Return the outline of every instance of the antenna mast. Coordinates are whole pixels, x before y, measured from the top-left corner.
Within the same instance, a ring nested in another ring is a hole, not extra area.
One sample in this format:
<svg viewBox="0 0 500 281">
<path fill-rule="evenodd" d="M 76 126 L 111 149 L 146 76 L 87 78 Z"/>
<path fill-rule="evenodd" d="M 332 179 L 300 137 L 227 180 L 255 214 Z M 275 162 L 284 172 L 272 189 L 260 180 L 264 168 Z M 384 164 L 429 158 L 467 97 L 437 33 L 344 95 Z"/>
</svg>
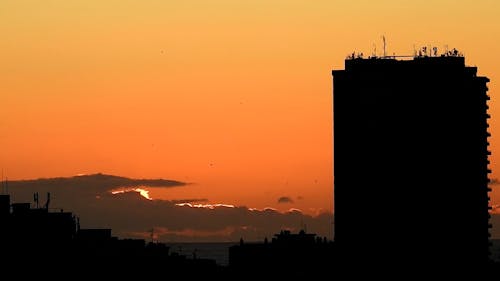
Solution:
<svg viewBox="0 0 500 281">
<path fill-rule="evenodd" d="M 47 192 L 47 200 L 45 206 L 46 210 L 50 209 L 49 208 L 50 200 L 51 199 L 50 192 Z"/>
<path fill-rule="evenodd" d="M 386 40 L 385 35 L 382 36 L 383 42 L 383 57 L 386 57 Z"/>
<path fill-rule="evenodd" d="M 8 194 L 7 187 L 7 178 L 4 179 L 4 171 L 2 167 L 1 174 L 1 183 L 2 191 L 1 189 L 2 194 Z"/>
<path fill-rule="evenodd" d="M 34 201 L 36 205 L 37 210 L 39 207 L 39 201 L 38 192 L 35 192 L 33 196 L 34 196 Z"/>
</svg>

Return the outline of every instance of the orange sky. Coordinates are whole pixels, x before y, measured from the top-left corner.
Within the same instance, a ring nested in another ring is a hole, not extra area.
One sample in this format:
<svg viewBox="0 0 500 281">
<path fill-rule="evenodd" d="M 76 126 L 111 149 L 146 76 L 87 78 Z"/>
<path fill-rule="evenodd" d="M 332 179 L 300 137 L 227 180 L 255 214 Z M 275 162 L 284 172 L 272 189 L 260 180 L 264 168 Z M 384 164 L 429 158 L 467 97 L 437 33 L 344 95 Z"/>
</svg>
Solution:
<svg viewBox="0 0 500 281">
<path fill-rule="evenodd" d="M 371 53 L 375 42 L 379 53 L 382 49 L 381 35 L 386 34 L 389 54 L 413 54 L 413 46 L 430 45 L 456 47 L 465 54 L 467 64 L 479 66 L 479 74 L 489 76 L 492 146 L 492 177 L 499 178 L 500 130 L 500 103 L 497 95 L 500 76 L 500 2 L 496 0 L 457 1 L 451 0 L 420 3 L 416 1 L 255 0 L 251 1 L 217 0 L 209 1 L 195 0 L 45 1 L 2 0 L 0 7 L 0 166 L 10 179 L 65 176 L 99 172 L 137 178 L 165 178 L 197 183 L 184 187 L 163 191 L 151 190 L 153 198 L 207 198 L 213 203 L 225 203 L 260 208 L 269 206 L 284 210 L 294 207 L 313 214 L 323 210 L 332 210 L 332 69 L 342 69 L 345 56 L 354 50 Z M 280 196 L 292 197 L 294 204 L 276 204 Z M 495 204 L 500 203 L 500 191 L 493 194 Z"/>
</svg>

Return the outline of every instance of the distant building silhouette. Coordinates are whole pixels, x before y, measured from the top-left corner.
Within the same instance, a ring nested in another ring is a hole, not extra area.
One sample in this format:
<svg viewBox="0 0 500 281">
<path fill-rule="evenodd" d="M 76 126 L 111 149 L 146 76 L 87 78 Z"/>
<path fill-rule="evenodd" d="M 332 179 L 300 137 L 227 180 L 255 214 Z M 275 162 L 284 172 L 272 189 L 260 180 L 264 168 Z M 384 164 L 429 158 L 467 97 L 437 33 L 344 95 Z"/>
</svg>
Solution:
<svg viewBox="0 0 500 281">
<path fill-rule="evenodd" d="M 303 230 L 296 234 L 292 233 L 287 230 L 282 230 L 279 234 L 275 234 L 270 243 L 265 239 L 263 243 L 245 243 L 242 238 L 239 245 L 234 245 L 229 248 L 229 273 L 233 274 L 238 273 L 232 277 L 246 277 L 256 275 L 262 276 L 262 273 L 271 274 L 278 274 L 282 277 L 312 276 L 329 271 L 332 267 L 331 262 L 334 257 L 334 246 L 332 241 L 328 241 L 324 238 L 317 237 L 316 234 L 307 233 Z"/>
<path fill-rule="evenodd" d="M 409 60 L 398 60 L 393 57 L 363 59 L 353 56 L 345 61 L 345 70 L 332 70 L 334 89 L 334 220 L 335 242 L 341 260 L 356 263 L 375 263 L 386 269 L 403 264 L 421 268 L 446 265 L 462 265 L 470 267 L 487 263 L 489 259 L 488 154 L 488 141 L 487 86 L 488 78 L 477 76 L 477 67 L 466 67 L 464 57 L 456 52 L 441 56 L 418 56 Z"/>
</svg>

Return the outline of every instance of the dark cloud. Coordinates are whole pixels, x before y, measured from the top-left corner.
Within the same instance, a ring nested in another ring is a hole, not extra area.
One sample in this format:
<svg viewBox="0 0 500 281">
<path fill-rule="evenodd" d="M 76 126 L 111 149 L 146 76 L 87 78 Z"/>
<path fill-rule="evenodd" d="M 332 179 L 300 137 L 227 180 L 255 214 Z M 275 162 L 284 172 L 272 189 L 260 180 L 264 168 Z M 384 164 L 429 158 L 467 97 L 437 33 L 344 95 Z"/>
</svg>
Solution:
<svg viewBox="0 0 500 281">
<path fill-rule="evenodd" d="M 196 207 L 197 202 L 210 207 L 208 199 L 198 198 L 182 200 L 149 200 L 143 197 L 137 192 L 132 191 L 118 194 L 112 194 L 108 191 L 118 187 L 154 184 L 167 187 L 182 186 L 181 182 L 161 180 L 134 180 L 117 177 L 101 175 L 83 177 L 88 181 L 83 185 L 81 177 L 54 179 L 45 179 L 30 181 L 11 182 L 9 189 L 13 202 L 33 202 L 33 192 L 39 192 L 41 205 L 45 202 L 45 192 L 51 192 L 51 207 L 60 208 L 72 212 L 79 217 L 82 228 L 111 228 L 114 235 L 122 238 L 147 237 L 149 229 L 158 229 L 156 234 L 159 240 L 164 242 L 199 241 L 239 241 L 240 237 L 248 241 L 262 241 L 264 237 L 272 238 L 274 234 L 285 228 L 294 231 L 299 231 L 302 225 L 307 225 L 308 231 L 332 238 L 332 213 L 313 217 L 297 211 L 293 211 L 282 213 L 270 208 L 260 210 L 250 209 L 244 206 L 232 207 L 231 205 L 208 208 Z M 178 203 L 195 203 L 190 205 L 179 206 Z M 85 184 L 95 184 L 98 186 L 89 186 Z"/>
<path fill-rule="evenodd" d="M 492 227 L 490 230 L 491 238 L 494 239 L 500 239 L 500 214 L 491 214 L 490 223 L 491 225 L 492 223 Z"/>
<path fill-rule="evenodd" d="M 33 180 L 29 180 L 9 181 L 9 188 L 22 189 L 47 189 L 54 190 L 71 188 L 74 189 L 84 189 L 91 192 L 100 192 L 112 190 L 113 188 L 126 187 L 145 186 L 159 188 L 166 188 L 186 185 L 186 183 L 173 180 L 157 179 L 132 179 L 124 177 L 102 174 L 98 174 L 86 175 L 70 177 L 44 178 Z"/>
<path fill-rule="evenodd" d="M 331 236 L 331 223 L 333 219 L 332 214 L 326 214 L 316 217 L 305 215 L 299 212 L 293 212 L 281 213 L 271 209 L 257 210 L 250 210 L 246 207 L 218 207 L 211 209 L 176 205 L 172 201 L 152 200 L 147 200 L 135 192 L 123 193 L 125 194 L 110 195 L 96 201 L 92 208 L 86 208 L 81 216 L 82 227 L 111 227 L 116 235 L 126 237 L 133 233 L 145 233 L 152 228 L 162 229 L 157 237 L 162 241 L 238 241 L 241 237 L 249 241 L 261 240 L 265 237 L 271 238 L 273 234 L 279 232 L 283 227 L 299 231 L 301 225 L 306 224 L 310 232 L 315 232 L 323 236 Z"/>
<path fill-rule="evenodd" d="M 18 196 L 20 200 L 32 200 L 34 192 L 39 192 L 40 201 L 45 200 L 47 191 L 51 193 L 51 201 L 54 207 L 65 206 L 72 206 L 79 203 L 74 201 L 84 201 L 87 197 L 95 199 L 95 196 L 101 196 L 114 189 L 121 188 L 130 188 L 142 186 L 146 186 L 150 188 L 172 188 L 187 185 L 186 183 L 173 180 L 157 179 L 132 179 L 128 178 L 103 174 L 94 174 L 92 175 L 75 176 L 73 177 L 45 178 L 33 180 L 8 181 L 9 190 L 13 192 L 14 201 Z"/>
<path fill-rule="evenodd" d="M 79 217 L 82 228 L 112 228 L 114 235 L 124 238 L 129 237 L 139 237 L 148 238 L 148 231 L 154 227 L 157 232 L 158 239 L 165 242 L 200 241 L 238 241 L 241 237 L 248 241 L 262 241 L 265 237 L 272 238 L 273 234 L 278 233 L 281 229 L 300 230 L 301 226 L 306 225 L 309 232 L 332 238 L 333 234 L 333 213 L 324 213 L 317 216 L 311 216 L 294 209 L 284 213 L 279 212 L 271 208 L 260 210 L 250 209 L 244 206 L 234 207 L 198 208 L 187 205 L 183 206 L 175 205 L 179 203 L 201 203 L 208 205 L 209 201 L 204 198 L 197 198 L 178 200 L 147 200 L 136 192 L 128 192 L 114 195 L 108 192 L 114 188 L 126 186 L 151 185 L 159 187 L 173 187 L 185 185 L 185 183 L 167 180 L 137 180 L 99 174 L 95 175 L 67 178 L 44 179 L 28 181 L 13 181 L 9 183 L 9 191 L 13 202 L 33 202 L 33 192 L 39 192 L 41 205 L 45 199 L 45 192 L 51 192 L 51 207 L 64 209 L 72 212 Z M 493 239 L 500 239 L 500 214 L 492 213 L 490 222 L 493 226 L 490 232 Z M 493 207 L 497 212 L 498 205 Z"/>
<path fill-rule="evenodd" d="M 292 203 L 294 202 L 291 198 L 286 196 L 283 196 L 279 198 L 277 202 L 280 203 Z"/>
</svg>

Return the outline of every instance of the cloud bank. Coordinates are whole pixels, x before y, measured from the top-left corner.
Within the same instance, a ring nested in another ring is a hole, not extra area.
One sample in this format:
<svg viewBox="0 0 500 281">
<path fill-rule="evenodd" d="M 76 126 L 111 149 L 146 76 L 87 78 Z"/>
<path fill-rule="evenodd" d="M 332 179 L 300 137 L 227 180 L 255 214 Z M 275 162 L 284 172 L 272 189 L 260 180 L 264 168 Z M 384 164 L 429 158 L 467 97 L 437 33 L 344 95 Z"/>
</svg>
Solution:
<svg viewBox="0 0 500 281">
<path fill-rule="evenodd" d="M 208 198 L 191 198 L 171 200 L 148 200 L 137 191 L 137 186 L 144 186 L 148 188 L 181 188 L 187 184 L 177 181 L 158 179 L 152 180 L 142 179 L 138 180 L 106 175 L 98 174 L 97 175 L 9 182 L 9 191 L 13 202 L 33 202 L 33 192 L 39 192 L 41 206 L 45 200 L 45 192 L 51 192 L 51 207 L 62 208 L 77 215 L 83 228 L 111 228 L 114 235 L 124 238 L 141 238 L 150 239 L 151 229 L 154 229 L 155 239 L 166 242 L 189 242 L 206 241 L 235 242 L 242 238 L 247 241 L 262 241 L 265 237 L 269 239 L 282 229 L 289 229 L 295 232 L 306 226 L 308 231 L 332 239 L 333 235 L 333 214 L 325 213 L 315 216 L 306 215 L 296 208 L 282 214 L 273 208 L 257 209 L 227 204 L 211 204 Z M 489 222 L 494 226 L 490 231 L 493 239 L 500 239 L 500 214 L 495 206 Z M 284 196 L 277 200 L 287 204 L 291 198 Z M 109 192 L 119 188 L 129 191 L 113 194 Z M 362 217 L 358 223 L 363 223 Z"/>
<path fill-rule="evenodd" d="M 288 212 L 281 213 L 271 208 L 266 208 L 261 210 L 221 203 L 211 204 L 208 198 L 193 198 L 170 200 L 149 200 L 139 191 L 145 188 L 181 188 L 188 183 L 159 179 L 152 180 L 144 179 L 131 179 L 107 175 L 98 174 L 96 175 L 9 182 L 9 189 L 13 202 L 32 202 L 34 192 L 40 192 L 40 206 L 45 202 L 45 192 L 51 192 L 51 206 L 72 212 L 79 217 L 82 228 L 111 228 L 114 235 L 124 238 L 142 238 L 149 239 L 153 228 L 156 239 L 166 242 L 181 242 L 214 241 L 235 242 L 242 238 L 248 241 L 262 241 L 265 237 L 269 239 L 282 229 L 289 229 L 295 232 L 299 231 L 302 226 L 306 225 L 309 231 L 332 239 L 333 223 L 332 214 L 325 213 L 315 217 L 303 214 L 300 210 L 292 209 Z"/>
<path fill-rule="evenodd" d="M 58 192 L 71 189 L 80 193 L 91 194 L 100 194 L 114 189 L 141 186 L 147 186 L 151 188 L 169 188 L 183 186 L 189 184 L 180 181 L 159 179 L 132 179 L 124 177 L 102 174 L 98 174 L 86 175 L 70 177 L 44 178 L 33 180 L 29 180 L 9 181 L 8 185 L 11 190 L 17 193 L 25 191 L 28 192 L 37 191 Z"/>
</svg>

